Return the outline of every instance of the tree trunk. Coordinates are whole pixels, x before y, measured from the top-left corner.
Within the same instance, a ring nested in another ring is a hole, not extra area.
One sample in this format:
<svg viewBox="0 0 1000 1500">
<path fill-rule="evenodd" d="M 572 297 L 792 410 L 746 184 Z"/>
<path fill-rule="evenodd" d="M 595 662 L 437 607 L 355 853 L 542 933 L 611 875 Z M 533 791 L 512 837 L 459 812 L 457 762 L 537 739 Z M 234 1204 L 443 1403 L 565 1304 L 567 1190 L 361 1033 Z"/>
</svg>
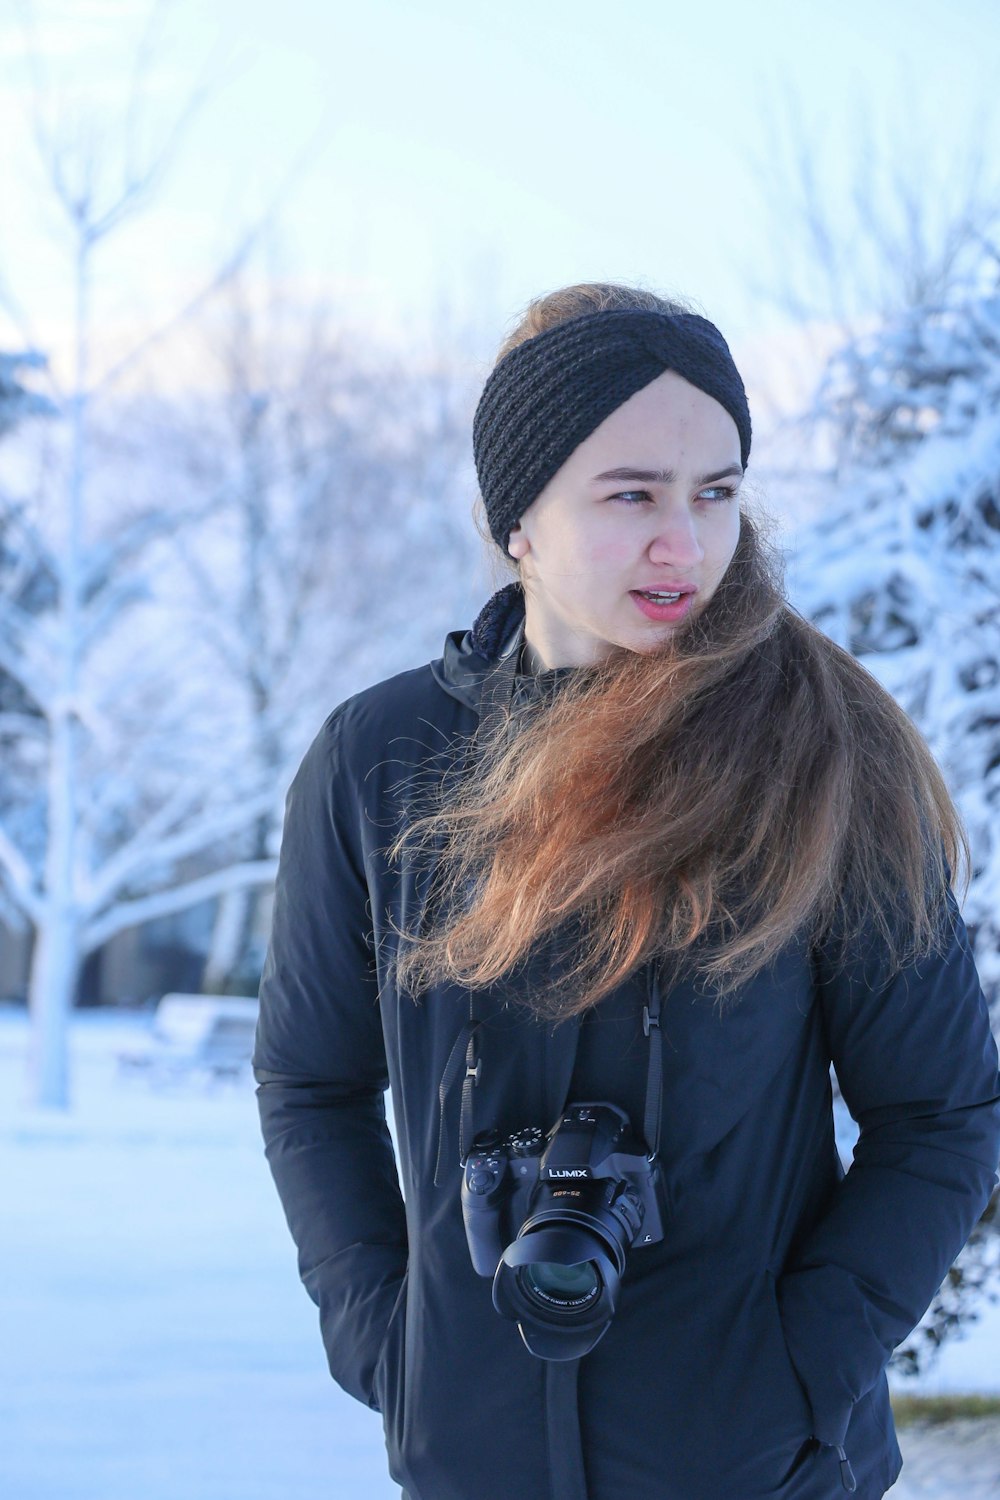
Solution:
<svg viewBox="0 0 1000 1500">
<path fill-rule="evenodd" d="M 81 960 L 81 913 L 77 903 L 76 868 L 78 826 L 80 816 L 78 695 L 80 690 L 81 561 L 87 453 L 87 399 L 89 312 L 88 308 L 90 240 L 82 232 L 77 239 L 75 266 L 75 375 L 70 403 L 71 457 L 66 489 L 64 549 L 59 560 L 59 602 L 56 627 L 59 657 L 59 691 L 48 709 L 50 740 L 47 811 L 47 839 L 44 868 L 45 914 L 37 932 L 28 990 L 32 1025 L 31 1058 L 34 1102 L 45 1107 L 69 1108 L 69 1021 Z"/>
<path fill-rule="evenodd" d="M 220 897 L 217 905 L 211 940 L 202 975 L 202 991 L 208 994 L 224 993 L 230 975 L 234 973 L 241 959 L 245 940 L 246 916 L 252 893 L 243 889 L 225 893 Z"/>
<path fill-rule="evenodd" d="M 48 918 L 36 933 L 29 980 L 29 1007 L 31 1019 L 30 1057 L 30 1085 L 32 1102 L 40 1106 L 61 1109 L 69 1109 L 68 1026 L 80 961 L 78 927 L 74 912 L 52 906 Z"/>
</svg>

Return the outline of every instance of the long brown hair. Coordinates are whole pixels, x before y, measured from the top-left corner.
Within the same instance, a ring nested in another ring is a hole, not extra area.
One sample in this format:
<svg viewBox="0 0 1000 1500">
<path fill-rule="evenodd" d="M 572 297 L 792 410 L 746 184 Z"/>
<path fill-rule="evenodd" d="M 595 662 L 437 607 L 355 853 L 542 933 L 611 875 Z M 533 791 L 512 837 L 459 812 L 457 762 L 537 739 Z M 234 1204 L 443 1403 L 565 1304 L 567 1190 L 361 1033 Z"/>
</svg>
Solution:
<svg viewBox="0 0 1000 1500">
<path fill-rule="evenodd" d="M 477 989 L 513 977 L 539 943 L 558 940 L 561 957 L 548 982 L 521 997 L 539 1014 L 558 1018 L 595 1005 L 647 959 L 656 958 L 674 975 L 689 967 L 721 1003 L 769 963 L 793 937 L 839 939 L 842 956 L 863 923 L 873 923 L 891 970 L 934 950 L 941 939 L 949 872 L 970 864 L 966 834 L 940 772 L 916 725 L 864 667 L 796 611 L 784 597 L 781 554 L 761 526 L 743 510 L 734 558 L 708 604 L 648 653 L 615 647 L 598 663 L 573 670 L 515 726 L 503 721 L 463 780 L 437 782 L 430 803 L 399 834 L 388 853 L 426 859 L 430 874 L 427 930 L 402 932 L 394 964 L 396 984 L 413 995 L 442 979 Z M 645 290 L 584 284 L 535 301 L 524 316 L 529 335 L 595 305 L 652 305 Z M 516 329 L 497 357 L 518 341 Z M 667 312 L 680 305 L 654 299 Z"/>
</svg>

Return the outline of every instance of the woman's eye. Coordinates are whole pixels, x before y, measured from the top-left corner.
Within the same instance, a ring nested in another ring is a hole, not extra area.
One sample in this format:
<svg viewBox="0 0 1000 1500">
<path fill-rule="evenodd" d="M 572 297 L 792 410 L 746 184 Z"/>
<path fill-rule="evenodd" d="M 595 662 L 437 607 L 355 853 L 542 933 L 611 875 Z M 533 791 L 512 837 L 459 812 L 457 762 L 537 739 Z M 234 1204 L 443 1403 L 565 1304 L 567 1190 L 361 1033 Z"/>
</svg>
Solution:
<svg viewBox="0 0 1000 1500">
<path fill-rule="evenodd" d="M 722 503 L 731 499 L 736 493 L 736 489 L 731 486 L 711 486 L 699 492 L 698 498 L 709 497 L 713 504 Z M 621 501 L 629 505 L 639 502 L 652 500 L 650 493 L 645 491 L 634 491 L 630 492 L 621 492 L 611 497 L 612 500 Z"/>
</svg>

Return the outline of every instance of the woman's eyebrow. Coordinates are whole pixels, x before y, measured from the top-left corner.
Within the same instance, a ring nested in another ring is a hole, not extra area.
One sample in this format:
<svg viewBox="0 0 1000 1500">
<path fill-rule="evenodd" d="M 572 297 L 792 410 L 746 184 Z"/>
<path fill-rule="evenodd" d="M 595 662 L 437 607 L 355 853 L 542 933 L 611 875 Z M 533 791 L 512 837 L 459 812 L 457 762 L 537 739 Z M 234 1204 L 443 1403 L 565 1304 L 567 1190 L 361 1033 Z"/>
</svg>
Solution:
<svg viewBox="0 0 1000 1500">
<path fill-rule="evenodd" d="M 629 481 L 668 484 L 676 482 L 677 476 L 676 471 L 670 469 L 660 470 L 644 470 L 619 467 L 594 476 L 593 482 L 614 481 Z M 721 470 L 701 476 L 695 483 L 702 485 L 731 476 L 742 477 L 744 471 L 740 465 L 733 465 Z"/>
</svg>

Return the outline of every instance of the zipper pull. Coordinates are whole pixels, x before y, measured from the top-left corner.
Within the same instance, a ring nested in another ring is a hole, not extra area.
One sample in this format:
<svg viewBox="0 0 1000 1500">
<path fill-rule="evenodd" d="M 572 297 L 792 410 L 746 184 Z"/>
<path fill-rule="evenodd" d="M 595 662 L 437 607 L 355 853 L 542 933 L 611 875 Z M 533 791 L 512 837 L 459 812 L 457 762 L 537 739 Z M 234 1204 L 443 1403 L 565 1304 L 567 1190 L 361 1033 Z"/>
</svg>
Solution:
<svg viewBox="0 0 1000 1500">
<path fill-rule="evenodd" d="M 837 1445 L 836 1450 L 838 1454 L 841 1479 L 845 1491 L 853 1494 L 856 1490 L 856 1479 L 843 1446 Z"/>
</svg>

